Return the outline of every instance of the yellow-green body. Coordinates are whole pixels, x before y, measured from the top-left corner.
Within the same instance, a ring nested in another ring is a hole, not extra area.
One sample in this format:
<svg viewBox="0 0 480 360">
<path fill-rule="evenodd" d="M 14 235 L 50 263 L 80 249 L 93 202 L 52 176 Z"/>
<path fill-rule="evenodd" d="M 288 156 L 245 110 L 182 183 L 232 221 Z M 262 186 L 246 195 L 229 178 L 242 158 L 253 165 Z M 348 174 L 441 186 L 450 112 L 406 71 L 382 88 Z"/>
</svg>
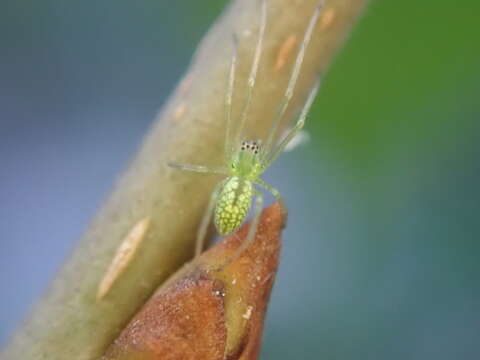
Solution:
<svg viewBox="0 0 480 360">
<path fill-rule="evenodd" d="M 243 179 L 239 177 L 230 177 L 221 190 L 216 204 L 214 221 L 217 229 L 220 235 L 224 236 L 229 234 L 236 230 L 242 223 L 248 212 L 251 206 L 253 194 L 253 185 L 251 181 Z"/>
<path fill-rule="evenodd" d="M 252 203 L 252 199 L 254 195 L 254 188 L 253 183 L 259 179 L 260 174 L 264 171 L 264 167 L 261 161 L 261 150 L 259 144 L 255 141 L 243 141 L 239 149 L 232 158 L 229 167 L 230 176 L 221 188 L 218 197 L 215 208 L 214 217 L 214 223 L 220 235 L 225 236 L 235 231 L 242 223 L 246 217 Z"/>
</svg>

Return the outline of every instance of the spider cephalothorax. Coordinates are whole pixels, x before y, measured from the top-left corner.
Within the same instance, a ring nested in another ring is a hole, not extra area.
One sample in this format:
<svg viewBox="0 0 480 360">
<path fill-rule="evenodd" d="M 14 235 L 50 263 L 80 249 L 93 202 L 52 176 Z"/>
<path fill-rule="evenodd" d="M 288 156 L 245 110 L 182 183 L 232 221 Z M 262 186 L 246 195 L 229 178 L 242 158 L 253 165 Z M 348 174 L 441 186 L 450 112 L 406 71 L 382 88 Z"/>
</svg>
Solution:
<svg viewBox="0 0 480 360">
<path fill-rule="evenodd" d="M 262 164 L 261 149 L 259 141 L 243 141 L 240 146 L 239 151 L 238 150 L 232 160 L 231 172 L 233 176 L 236 176 L 253 181 L 255 179 L 263 172 L 264 168 Z"/>
</svg>

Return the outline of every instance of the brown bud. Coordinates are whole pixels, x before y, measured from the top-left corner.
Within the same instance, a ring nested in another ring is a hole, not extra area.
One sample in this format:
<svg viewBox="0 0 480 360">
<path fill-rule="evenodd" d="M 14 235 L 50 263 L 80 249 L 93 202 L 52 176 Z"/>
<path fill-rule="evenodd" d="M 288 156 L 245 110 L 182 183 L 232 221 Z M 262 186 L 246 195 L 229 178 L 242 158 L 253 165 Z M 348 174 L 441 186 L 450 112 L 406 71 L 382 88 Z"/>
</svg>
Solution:
<svg viewBox="0 0 480 360">
<path fill-rule="evenodd" d="M 275 204 L 263 211 L 255 238 L 239 257 L 225 267 L 224 264 L 235 255 L 235 251 L 246 237 L 249 224 L 245 225 L 235 234 L 217 244 L 178 272 L 164 285 L 159 289 L 130 322 L 118 338 L 109 348 L 103 359 L 116 360 L 157 360 L 214 360 L 233 359 L 252 360 L 258 358 L 265 315 L 270 294 L 278 264 L 280 245 L 280 236 L 285 220 L 285 214 L 281 205 Z"/>
</svg>

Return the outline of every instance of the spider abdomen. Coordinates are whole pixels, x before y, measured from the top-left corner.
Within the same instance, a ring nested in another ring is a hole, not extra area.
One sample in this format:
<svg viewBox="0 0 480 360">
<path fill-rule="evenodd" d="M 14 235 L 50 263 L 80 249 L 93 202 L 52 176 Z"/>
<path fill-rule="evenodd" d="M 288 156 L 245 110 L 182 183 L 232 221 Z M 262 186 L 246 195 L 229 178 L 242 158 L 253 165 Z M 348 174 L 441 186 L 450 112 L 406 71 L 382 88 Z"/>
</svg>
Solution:
<svg viewBox="0 0 480 360">
<path fill-rule="evenodd" d="M 250 181 L 237 177 L 229 178 L 220 192 L 215 210 L 215 225 L 220 235 L 224 236 L 230 234 L 240 226 L 249 211 L 251 205 L 253 194 L 253 186 Z"/>
</svg>

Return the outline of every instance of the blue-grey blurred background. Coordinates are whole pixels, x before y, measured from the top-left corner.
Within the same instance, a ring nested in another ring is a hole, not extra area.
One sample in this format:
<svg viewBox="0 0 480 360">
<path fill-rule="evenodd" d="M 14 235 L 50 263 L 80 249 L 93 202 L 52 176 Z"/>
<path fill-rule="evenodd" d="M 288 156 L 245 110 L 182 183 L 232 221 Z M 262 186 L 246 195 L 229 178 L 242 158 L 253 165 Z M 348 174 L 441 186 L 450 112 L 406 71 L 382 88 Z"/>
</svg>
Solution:
<svg viewBox="0 0 480 360">
<path fill-rule="evenodd" d="M 312 142 L 282 157 L 266 177 L 282 191 L 290 208 L 289 225 L 285 232 L 282 264 L 272 298 L 264 338 L 263 357 L 269 359 L 472 359 L 480 357 L 480 244 L 480 144 L 478 140 L 480 111 L 480 80 L 479 3 L 473 0 L 401 1 L 373 1 L 330 70 L 307 125 Z M 184 71 L 197 43 L 227 2 L 223 0 L 189 1 L 146 0 L 140 1 L 3 0 L 0 7 L 0 341 L 4 343 L 48 283 L 85 228 L 145 134 L 155 114 Z"/>
</svg>

